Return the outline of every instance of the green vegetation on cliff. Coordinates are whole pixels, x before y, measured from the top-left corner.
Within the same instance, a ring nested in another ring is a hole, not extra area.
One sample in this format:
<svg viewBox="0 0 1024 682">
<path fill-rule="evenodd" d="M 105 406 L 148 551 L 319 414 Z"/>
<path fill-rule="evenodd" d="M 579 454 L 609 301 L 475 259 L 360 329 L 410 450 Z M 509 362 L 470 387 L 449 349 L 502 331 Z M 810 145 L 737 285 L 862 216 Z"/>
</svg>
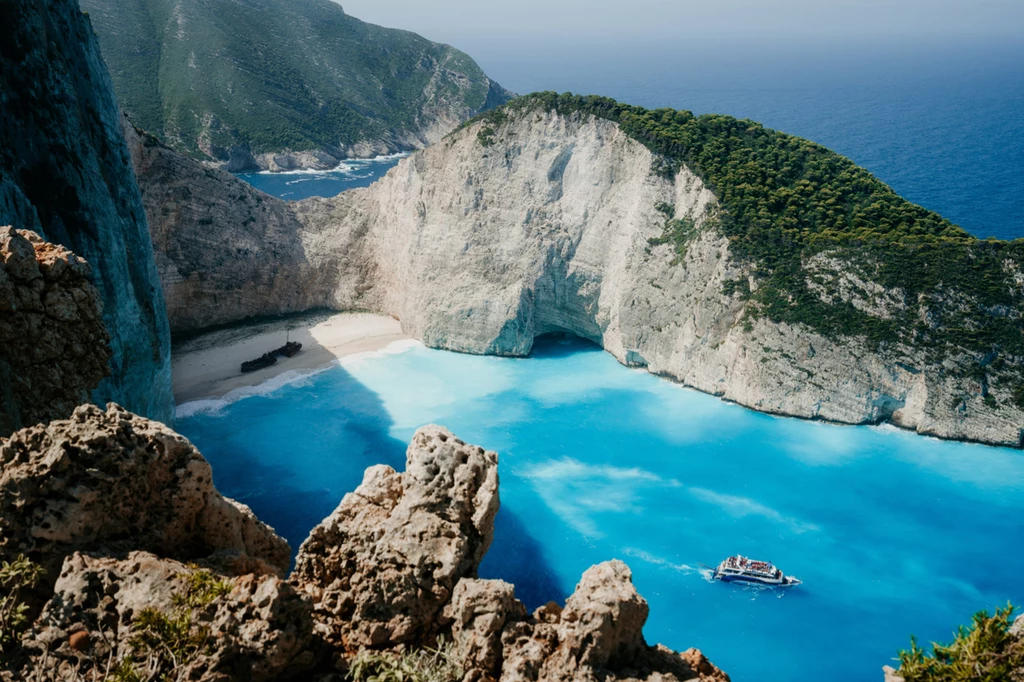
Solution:
<svg viewBox="0 0 1024 682">
<path fill-rule="evenodd" d="M 929 656 L 912 637 L 911 650 L 899 652 L 900 667 L 898 673 L 907 682 L 1005 682 L 1024 678 L 1024 640 L 1011 631 L 1011 617 L 1014 608 L 1009 606 L 996 610 L 994 617 L 983 611 L 975 615 L 970 628 L 960 627 L 950 645 L 933 644 L 933 653 Z"/>
<path fill-rule="evenodd" d="M 82 8 L 90 14 L 120 102 L 135 123 L 179 150 L 196 154 L 201 149 L 224 160 L 231 145 L 247 143 L 254 153 L 288 150 L 339 150 L 358 142 L 400 142 L 442 120 L 455 123 L 508 100 L 508 93 L 488 78 L 471 58 L 456 49 L 429 41 L 413 33 L 373 26 L 346 15 L 341 6 L 328 0 L 82 0 Z"/>
<path fill-rule="evenodd" d="M 862 167 L 818 144 L 764 127 L 752 121 L 666 109 L 653 110 L 622 104 L 610 99 L 545 92 L 527 96 L 480 117 L 493 130 L 509 117 L 529 111 L 550 110 L 563 115 L 592 115 L 617 123 L 626 134 L 648 147 L 658 158 L 654 172 L 671 177 L 685 164 L 718 196 L 720 204 L 706 223 L 728 236 L 732 255 L 751 267 L 755 286 L 739 281 L 725 293 L 747 296 L 751 301 L 750 314 L 778 322 L 803 323 L 828 336 L 864 335 L 881 348 L 900 343 L 944 356 L 963 350 L 982 358 L 974 372 L 981 381 L 991 365 L 998 370 L 1005 355 L 1024 359 L 1024 274 L 1024 241 L 979 240 L 937 214 L 905 200 Z M 691 227 L 668 220 L 664 240 L 682 246 L 691 235 Z M 887 291 L 880 299 L 878 289 L 860 288 L 858 281 L 878 284 Z M 855 306 L 851 290 L 863 300 Z"/>
</svg>

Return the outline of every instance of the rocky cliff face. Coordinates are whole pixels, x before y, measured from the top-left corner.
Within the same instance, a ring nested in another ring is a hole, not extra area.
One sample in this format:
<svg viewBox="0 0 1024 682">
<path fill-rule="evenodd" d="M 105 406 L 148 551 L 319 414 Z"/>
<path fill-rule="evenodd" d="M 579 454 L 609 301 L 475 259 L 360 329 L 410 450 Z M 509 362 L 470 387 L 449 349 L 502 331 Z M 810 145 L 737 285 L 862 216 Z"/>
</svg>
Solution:
<svg viewBox="0 0 1024 682">
<path fill-rule="evenodd" d="M 75 407 L 88 399 L 89 394 L 109 372 L 109 337 L 102 321 L 100 295 L 91 281 L 89 265 L 65 248 L 43 241 L 36 233 L 0 226 L 0 438 L 23 426 L 70 416 Z"/>
<path fill-rule="evenodd" d="M 129 550 L 146 550 L 184 561 L 203 559 L 235 563 L 258 563 L 282 574 L 289 568 L 289 546 L 243 505 L 223 497 L 214 489 L 210 465 L 186 439 L 159 423 L 144 419 L 111 404 L 105 412 L 92 404 L 77 408 L 71 418 L 21 430 L 0 443 L 0 509 L 4 523 L 0 543 L 0 559 L 10 560 L 21 554 L 41 565 L 55 579 L 65 558 L 76 550 L 101 550 L 114 553 Z"/>
<path fill-rule="evenodd" d="M 124 131 L 139 182 L 155 252 L 156 266 L 162 282 L 170 328 L 173 333 L 187 332 L 254 317 L 299 312 L 331 305 L 334 277 L 310 263 L 301 234 L 303 227 L 286 203 L 263 194 L 227 172 L 211 169 L 175 152 L 125 121 Z"/>
<path fill-rule="evenodd" d="M 901 343 L 882 349 L 861 336 L 825 335 L 803 324 L 776 323 L 750 313 L 751 304 L 742 289 L 759 286 L 751 267 L 732 257 L 730 242 L 714 223 L 720 200 L 687 166 L 670 178 L 660 172 L 662 161 L 613 122 L 589 116 L 527 110 L 496 128 L 481 121 L 406 159 L 374 186 L 333 197 L 272 206 L 295 217 L 282 239 L 297 238 L 279 265 L 268 265 L 265 252 L 240 253 L 244 261 L 219 264 L 206 259 L 197 279 L 209 282 L 186 296 L 187 306 L 212 311 L 210 319 L 225 322 L 279 309 L 276 300 L 251 301 L 237 307 L 217 305 L 220 297 L 245 296 L 231 281 L 252 282 L 290 270 L 295 275 L 280 300 L 290 310 L 297 296 L 337 310 L 369 309 L 400 317 L 405 331 L 432 346 L 464 352 L 527 355 L 537 335 L 566 331 L 598 343 L 625 364 L 642 367 L 708 393 L 766 412 L 852 424 L 888 422 L 929 435 L 1021 447 L 1024 413 L 1011 381 L 991 380 L 1021 363 L 1013 357 L 996 362 L 968 351 L 941 356 Z M 824 252 L 804 264 L 811 291 L 876 316 L 891 315 L 893 305 L 906 306 L 901 294 L 871 281 L 870 269 Z M 243 208 L 210 225 L 228 244 L 280 229 Z M 166 203 L 157 199 L 148 209 L 168 254 L 204 231 L 189 219 L 162 224 Z M 213 196 L 239 196 L 238 181 L 222 177 L 219 193 L 195 198 L 196 212 L 216 211 Z M 682 251 L 664 235 L 672 225 L 693 225 Z M 178 268 L 190 267 L 184 255 L 170 255 Z"/>
<path fill-rule="evenodd" d="M 259 682 L 283 679 L 339 680 L 360 652 L 372 650 L 386 660 L 447 638 L 455 644 L 451 681 L 627 680 L 727 682 L 729 678 L 694 649 L 681 654 L 646 644 L 641 633 L 649 608 L 633 587 L 629 570 L 622 562 L 605 563 L 586 572 L 564 608 L 552 603 L 529 616 L 508 583 L 475 579 L 477 568 L 494 535 L 493 523 L 498 507 L 497 454 L 465 443 L 441 427 L 426 427 L 413 436 L 403 474 L 382 466 L 368 468 L 363 482 L 304 542 L 288 581 L 275 574 L 288 564 L 287 545 L 242 506 L 221 497 L 211 485 L 208 464 L 184 439 L 162 426 L 112 406 L 105 412 L 91 406 L 79 408 L 71 420 L 19 431 L 0 445 L 0 559 L 25 554 L 48 569 L 42 585 L 34 593 L 19 595 L 38 615 L 16 644 L 0 647 L 0 679 L 81 680 L 137 679 L 140 674 L 206 682 Z"/>
<path fill-rule="evenodd" d="M 172 416 L 168 327 L 144 212 L 121 129 L 119 110 L 88 19 L 72 0 L 33 2 L 18 0 L 0 5 L 0 22 L 6 29 L 0 53 L 0 100 L 4 113 L 0 126 L 0 224 L 32 230 L 47 240 L 67 247 L 91 264 L 93 277 L 103 302 L 103 318 L 110 333 L 111 373 L 93 393 L 98 403 L 113 399 L 142 414 L 169 421 Z"/>
<path fill-rule="evenodd" d="M 1006 386 L 989 386 L 951 370 L 978 362 L 967 354 L 935 360 L 912 346 L 880 352 L 861 337 L 824 336 L 806 327 L 744 317 L 749 305 L 740 292 L 726 293 L 730 281 L 757 284 L 749 270 L 730 257 L 730 243 L 712 224 L 718 198 L 686 166 L 672 179 L 657 172 L 659 160 L 611 121 L 531 110 L 493 130 L 481 122 L 406 160 L 373 187 L 326 200 L 310 200 L 297 205 L 306 251 L 339 274 L 334 306 L 381 310 L 401 317 L 405 330 L 432 346 L 467 352 L 518 355 L 528 353 L 537 334 L 563 330 L 597 342 L 620 360 L 760 411 L 853 424 L 890 422 L 925 434 L 1021 447 L 1024 414 Z M 673 244 L 660 244 L 668 218 L 691 222 L 695 233 L 681 257 Z M 885 291 L 877 291 L 860 305 L 884 315 Z M 842 278 L 857 272 L 851 263 L 828 265 L 829 277 Z M 841 289 L 854 306 L 864 287 Z"/>
</svg>

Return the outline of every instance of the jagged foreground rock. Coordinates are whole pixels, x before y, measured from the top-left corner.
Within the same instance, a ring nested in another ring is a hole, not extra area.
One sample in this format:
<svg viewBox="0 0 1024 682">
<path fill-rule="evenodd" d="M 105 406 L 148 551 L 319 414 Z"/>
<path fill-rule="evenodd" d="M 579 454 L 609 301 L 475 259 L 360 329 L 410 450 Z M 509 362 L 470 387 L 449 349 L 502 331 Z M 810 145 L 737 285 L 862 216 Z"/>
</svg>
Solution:
<svg viewBox="0 0 1024 682">
<path fill-rule="evenodd" d="M 109 372 L 109 337 L 102 321 L 100 294 L 91 282 L 89 265 L 65 248 L 44 241 L 33 232 L 0 226 L 0 438 L 23 426 L 70 416 L 75 407 L 87 400 L 90 392 Z"/>
<path fill-rule="evenodd" d="M 147 608 L 170 614 L 185 586 L 185 578 L 196 570 L 182 563 L 143 552 L 133 552 L 124 559 L 102 558 L 76 553 L 66 559 L 50 600 L 34 628 L 23 641 L 24 654 L 30 661 L 23 670 L 30 679 L 104 682 L 112 664 L 133 655 L 133 624 Z M 276 576 L 248 574 L 228 580 L 230 592 L 194 614 L 198 626 L 209 628 L 213 644 L 182 665 L 175 679 L 264 682 L 292 677 L 311 669 L 318 657 L 309 605 L 289 584 Z"/>
<path fill-rule="evenodd" d="M 729 680 L 694 649 L 681 654 L 645 644 L 641 632 L 649 611 L 622 562 L 605 563 L 588 571 L 563 609 L 552 603 L 529 617 L 508 583 L 476 579 L 477 568 L 493 538 L 498 501 L 497 455 L 461 441 L 440 426 L 424 427 L 412 438 L 403 474 L 382 466 L 368 468 L 363 482 L 304 542 L 287 583 L 265 569 L 287 565 L 287 546 L 243 507 L 220 497 L 210 483 L 208 465 L 185 440 L 162 426 L 112 406 L 105 413 L 92 406 L 79 408 L 71 420 L 21 431 L 0 445 L 0 559 L 23 551 L 44 564 L 50 573 L 45 607 L 0 675 L 3 680 L 103 680 L 123 660 L 144 671 L 164 647 L 140 647 L 140 624 L 164 613 L 202 643 L 183 654 L 170 639 L 165 651 L 178 653 L 176 678 L 210 682 L 259 682 L 282 679 L 337 679 L 360 649 L 390 650 L 433 645 L 439 636 L 453 638 L 462 652 L 467 680 Z M 205 600 L 191 601 L 190 584 L 202 569 L 220 587 Z"/>
<path fill-rule="evenodd" d="M 326 639 L 337 651 L 353 653 L 364 647 L 388 647 L 429 642 L 438 632 L 440 614 L 460 578 L 473 577 L 493 538 L 493 522 L 499 506 L 496 453 L 467 445 L 440 427 L 425 427 L 416 433 L 408 449 L 405 472 L 400 474 L 386 466 L 370 467 L 356 492 L 346 495 L 337 509 L 314 530 L 300 548 L 291 580 L 313 598 L 318 622 L 327 626 Z"/>
<path fill-rule="evenodd" d="M 368 468 L 362 484 L 310 536 L 300 549 L 291 580 L 315 602 L 314 618 L 336 656 L 335 665 L 345 667 L 341 657 L 367 647 L 423 646 L 450 632 L 465 654 L 468 680 L 728 679 L 694 650 L 681 656 L 664 649 L 647 647 L 641 632 L 648 614 L 647 604 L 635 591 L 628 568 L 620 562 L 605 563 L 588 571 L 563 610 L 551 604 L 529 619 L 507 582 L 475 580 L 476 570 L 493 537 L 493 521 L 498 508 L 497 454 L 464 443 L 442 427 L 430 426 L 418 431 L 409 447 L 404 474 L 383 466 Z"/>
<path fill-rule="evenodd" d="M 730 678 L 707 660 L 699 650 L 691 649 L 679 654 L 661 646 L 649 647 L 641 634 L 649 612 L 648 603 L 636 592 L 628 567 L 620 561 L 611 561 L 593 567 L 586 572 L 563 608 L 553 603 L 540 608 L 528 619 L 522 604 L 513 597 L 514 586 L 496 580 L 463 580 L 459 584 L 447 613 L 454 619 L 451 632 L 471 663 L 466 681 L 499 679 L 503 682 L 520 682 L 544 680 L 691 680 L 727 682 Z"/>
<path fill-rule="evenodd" d="M 66 246 L 91 264 L 93 278 L 103 301 L 103 314 L 113 351 L 110 376 L 97 387 L 94 398 L 100 405 L 112 400 L 146 416 L 166 421 L 174 415 L 170 384 L 170 341 L 164 304 L 142 203 L 121 129 L 121 118 L 88 16 L 83 14 L 74 0 L 10 0 L 0 6 L 0 22 L 4 26 L 3 49 L 0 53 L 0 96 L 4 113 L 0 124 L 0 223 L 32 230 L 52 242 Z"/>
<path fill-rule="evenodd" d="M 276 207 L 265 220 L 248 208 L 224 212 L 225 198 L 244 195 L 237 179 L 221 176 L 192 198 L 187 211 L 159 198 L 160 189 L 146 190 L 159 256 L 181 271 L 190 271 L 192 258 L 204 265 L 185 286 L 168 277 L 170 310 L 209 310 L 203 320 L 172 312 L 171 326 L 189 329 L 294 309 L 299 298 L 338 310 L 371 310 L 400 317 L 405 332 L 436 348 L 514 356 L 529 353 L 535 337 L 548 332 L 570 332 L 599 344 L 621 361 L 761 411 L 853 424 L 889 422 L 930 435 L 1021 447 L 1024 412 L 1017 405 L 1012 382 L 976 379 L 978 365 L 993 378 L 999 372 L 968 352 L 937 360 L 918 348 L 901 346 L 882 353 L 862 337 L 826 337 L 803 325 L 745 318 L 749 304 L 739 292 L 727 294 L 727 282 L 755 282 L 750 271 L 731 257 L 730 243 L 710 222 L 719 200 L 687 166 L 671 179 L 656 172 L 660 160 L 615 123 L 590 116 L 529 110 L 512 114 L 497 128 L 479 121 L 403 161 L 373 187 L 291 204 L 263 198 Z M 810 278 L 833 283 L 845 303 L 884 318 L 900 295 L 861 278 L 854 266 L 820 257 L 804 265 Z M 675 219 L 692 220 L 696 233 L 680 263 L 673 244 L 651 244 L 663 235 L 667 218 L 657 206 L 672 205 Z M 255 236 L 269 233 L 275 241 L 295 234 L 298 241 L 277 260 L 268 251 L 243 247 Z M 267 279 L 289 283 L 279 300 L 254 301 L 245 291 L 265 288 Z M 201 253 L 212 234 L 237 248 L 229 264 L 213 252 Z M 185 217 L 189 214 L 217 216 L 210 225 Z M 290 209 L 301 227 L 276 216 Z M 145 174 L 166 178 L 149 165 Z"/>
<path fill-rule="evenodd" d="M 255 568 L 283 574 L 289 566 L 290 547 L 245 506 L 221 496 L 213 486 L 211 466 L 186 439 L 161 424 L 130 413 L 113 404 L 105 411 L 90 404 L 77 408 L 71 418 L 21 430 L 0 443 L 0 560 L 10 560 L 22 553 L 45 568 L 50 584 L 60 574 L 65 558 L 76 550 L 97 551 L 112 555 L 141 549 L 181 561 L 207 559 L 230 571 L 247 572 Z"/>
</svg>

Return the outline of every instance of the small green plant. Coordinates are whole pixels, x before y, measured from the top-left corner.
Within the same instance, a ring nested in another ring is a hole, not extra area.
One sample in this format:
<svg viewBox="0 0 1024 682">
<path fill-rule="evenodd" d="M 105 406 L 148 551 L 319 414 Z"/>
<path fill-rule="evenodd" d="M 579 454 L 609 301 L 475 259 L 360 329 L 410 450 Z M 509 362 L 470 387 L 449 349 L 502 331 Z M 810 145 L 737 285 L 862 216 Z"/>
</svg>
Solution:
<svg viewBox="0 0 1024 682">
<path fill-rule="evenodd" d="M 169 614 L 153 608 L 142 609 L 132 622 L 132 634 L 129 642 L 131 654 L 118 662 L 107 677 L 106 682 L 137 682 L 153 680 L 167 682 L 176 679 L 174 674 L 210 648 L 210 628 L 199 622 L 198 614 L 215 600 L 231 591 L 231 583 L 217 577 L 209 571 L 193 567 L 192 572 L 182 575 L 183 589 L 173 596 L 173 608 Z"/>
<path fill-rule="evenodd" d="M 0 659 L 6 658 L 17 643 L 28 625 L 28 615 L 29 607 L 23 601 L 23 593 L 34 588 L 45 573 L 44 569 L 20 554 L 13 562 L 3 562 L 0 566 Z"/>
<path fill-rule="evenodd" d="M 492 146 L 494 142 L 495 129 L 490 126 L 486 126 L 477 133 L 477 139 L 484 148 Z"/>
<path fill-rule="evenodd" d="M 901 651 L 899 655 L 900 666 L 899 673 L 907 682 L 1005 682 L 1017 678 L 1024 667 L 1024 640 L 1009 633 L 1012 622 L 1013 606 L 1008 604 L 990 616 L 984 611 L 975 614 L 971 628 L 959 627 L 952 644 L 945 646 L 933 642 L 933 655 L 928 655 L 925 650 L 919 647 L 915 638 L 911 637 L 911 647 L 909 651 Z"/>
<path fill-rule="evenodd" d="M 461 654 L 453 642 L 446 642 L 442 639 L 436 647 L 395 653 L 364 650 L 359 652 L 350 664 L 349 677 L 355 682 L 457 682 L 463 679 L 465 671 Z"/>
</svg>

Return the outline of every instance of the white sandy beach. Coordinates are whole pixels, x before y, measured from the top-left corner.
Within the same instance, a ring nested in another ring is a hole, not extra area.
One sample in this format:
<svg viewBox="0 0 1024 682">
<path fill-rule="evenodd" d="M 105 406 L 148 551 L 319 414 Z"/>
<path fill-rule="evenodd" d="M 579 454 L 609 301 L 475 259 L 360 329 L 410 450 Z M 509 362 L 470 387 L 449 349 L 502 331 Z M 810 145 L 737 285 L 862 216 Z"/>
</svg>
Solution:
<svg viewBox="0 0 1024 682">
<path fill-rule="evenodd" d="M 348 355 L 382 349 L 394 342 L 409 338 L 402 333 L 400 322 L 390 317 L 366 313 L 323 313 L 296 317 L 279 321 L 256 323 L 208 333 L 176 345 L 172 354 L 172 377 L 174 397 L 177 404 L 203 399 L 220 397 L 238 388 L 257 385 L 285 372 L 318 369 Z M 288 340 L 303 343 L 302 351 L 293 358 L 280 357 L 275 365 L 259 371 L 241 374 L 240 364 L 281 346 Z"/>
</svg>

